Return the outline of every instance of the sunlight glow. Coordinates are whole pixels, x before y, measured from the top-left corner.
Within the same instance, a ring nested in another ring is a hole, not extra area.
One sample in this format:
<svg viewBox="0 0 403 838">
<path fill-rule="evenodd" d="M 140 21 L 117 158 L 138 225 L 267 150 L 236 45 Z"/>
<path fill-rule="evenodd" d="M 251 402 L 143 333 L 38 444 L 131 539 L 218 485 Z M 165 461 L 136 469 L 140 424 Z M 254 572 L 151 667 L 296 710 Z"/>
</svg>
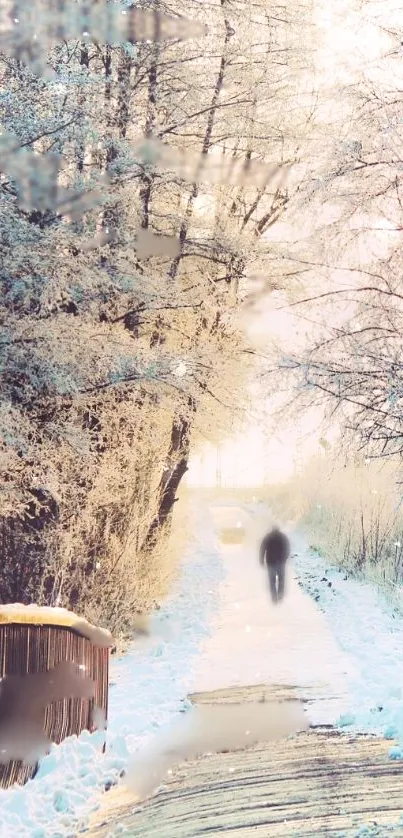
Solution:
<svg viewBox="0 0 403 838">
<path fill-rule="evenodd" d="M 322 450 L 316 433 L 317 418 L 311 414 L 302 421 L 284 430 L 281 436 L 271 435 L 267 430 L 251 425 L 248 431 L 228 439 L 220 445 L 207 444 L 191 458 L 186 479 L 187 485 L 194 487 L 250 488 L 286 482 L 299 473 L 305 461 L 315 453 Z"/>
</svg>

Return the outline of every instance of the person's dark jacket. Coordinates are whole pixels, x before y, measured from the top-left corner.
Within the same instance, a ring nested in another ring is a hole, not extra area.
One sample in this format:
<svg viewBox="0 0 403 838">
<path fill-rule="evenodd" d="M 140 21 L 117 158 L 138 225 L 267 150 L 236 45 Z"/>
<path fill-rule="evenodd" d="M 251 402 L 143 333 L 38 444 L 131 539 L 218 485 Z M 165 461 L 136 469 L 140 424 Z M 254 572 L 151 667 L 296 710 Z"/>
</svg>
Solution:
<svg viewBox="0 0 403 838">
<path fill-rule="evenodd" d="M 260 546 L 259 559 L 261 565 L 268 565 L 285 563 L 290 554 L 290 542 L 286 535 L 277 528 L 273 528 L 263 539 Z"/>
</svg>

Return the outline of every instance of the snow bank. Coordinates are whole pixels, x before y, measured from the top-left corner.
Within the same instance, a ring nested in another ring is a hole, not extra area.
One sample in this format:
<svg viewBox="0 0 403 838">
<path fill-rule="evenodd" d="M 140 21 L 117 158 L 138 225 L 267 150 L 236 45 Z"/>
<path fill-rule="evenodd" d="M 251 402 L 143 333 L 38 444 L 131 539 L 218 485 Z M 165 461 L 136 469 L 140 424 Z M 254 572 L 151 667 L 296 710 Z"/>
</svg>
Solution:
<svg viewBox="0 0 403 838">
<path fill-rule="evenodd" d="M 338 719 L 338 725 L 349 730 L 357 730 L 381 734 L 387 739 L 399 739 L 402 745 L 391 747 L 390 756 L 396 759 L 403 758 L 403 615 L 401 610 L 370 584 L 350 578 L 343 572 L 331 567 L 326 560 L 308 550 L 302 536 L 294 535 L 294 547 L 297 554 L 293 561 L 300 585 L 313 598 L 324 613 L 338 643 L 354 663 L 348 674 L 349 682 L 349 711 Z"/>
<path fill-rule="evenodd" d="M 36 778 L 23 787 L 0 791 L 0 837 L 7 838 L 13 834 L 26 838 L 72 838 L 83 830 L 90 814 L 99 804 L 102 790 L 116 780 L 132 755 L 160 729 L 171 722 L 184 707 L 183 697 L 188 694 L 193 662 L 200 642 L 208 632 L 211 615 L 216 607 L 217 590 L 222 577 L 222 564 L 208 512 L 202 508 L 198 510 L 194 528 L 198 537 L 184 561 L 180 580 L 175 590 L 153 620 L 154 636 L 144 642 L 134 644 L 128 655 L 112 662 L 107 749 L 105 756 L 101 751 L 104 733 L 83 733 L 79 738 L 71 737 L 59 746 L 53 746 L 51 752 L 42 762 Z"/>
</svg>

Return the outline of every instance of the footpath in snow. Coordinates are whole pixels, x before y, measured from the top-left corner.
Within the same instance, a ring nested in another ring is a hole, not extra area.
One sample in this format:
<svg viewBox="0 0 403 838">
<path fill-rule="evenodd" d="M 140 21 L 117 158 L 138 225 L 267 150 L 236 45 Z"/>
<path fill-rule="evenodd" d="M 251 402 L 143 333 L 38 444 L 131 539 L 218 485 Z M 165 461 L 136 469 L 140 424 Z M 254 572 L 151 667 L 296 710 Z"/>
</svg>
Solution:
<svg viewBox="0 0 403 838">
<path fill-rule="evenodd" d="M 349 578 L 343 572 L 330 568 L 328 562 L 308 549 L 306 540 L 297 532 L 290 532 L 293 556 L 289 567 L 287 596 L 281 606 L 272 606 L 269 600 L 264 571 L 258 566 L 257 555 L 258 536 L 270 527 L 270 514 L 261 503 L 238 509 L 234 506 L 232 514 L 240 519 L 247 532 L 246 546 L 223 548 L 225 580 L 221 588 L 220 607 L 214 617 L 211 637 L 205 641 L 201 657 L 197 658 L 195 689 L 206 689 L 233 684 L 275 683 L 314 687 L 315 698 L 307 708 L 311 724 L 329 723 L 352 732 L 369 732 L 400 741 L 389 750 L 389 755 L 397 760 L 403 757 L 403 613 L 371 584 Z M 215 516 L 219 523 L 220 516 L 232 515 L 227 506 L 227 511 L 216 509 Z"/>
<path fill-rule="evenodd" d="M 211 510 L 218 526 L 241 523 L 246 532 L 245 544 L 238 546 L 222 546 L 225 577 L 220 589 L 219 607 L 213 618 L 211 635 L 204 642 L 201 655 L 197 658 L 193 678 L 193 691 L 207 691 L 233 685 L 278 684 L 301 687 L 301 694 L 306 695 L 306 686 L 315 698 L 309 705 L 308 713 L 310 724 L 334 724 L 340 715 L 349 709 L 348 683 L 354 674 L 354 662 L 349 655 L 341 650 L 324 616 L 311 598 L 305 595 L 295 580 L 292 567 L 288 569 L 285 600 L 278 606 L 271 604 L 268 586 L 267 571 L 258 565 L 258 533 L 270 527 L 270 515 L 259 507 L 248 509 L 221 505 Z M 256 527 L 256 516 L 262 517 Z"/>
</svg>

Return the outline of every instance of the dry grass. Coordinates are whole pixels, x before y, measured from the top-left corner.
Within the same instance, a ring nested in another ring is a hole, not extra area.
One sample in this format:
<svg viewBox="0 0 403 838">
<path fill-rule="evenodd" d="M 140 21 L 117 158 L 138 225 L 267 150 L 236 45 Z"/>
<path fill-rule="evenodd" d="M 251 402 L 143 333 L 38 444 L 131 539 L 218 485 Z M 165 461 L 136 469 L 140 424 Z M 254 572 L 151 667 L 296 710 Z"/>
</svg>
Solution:
<svg viewBox="0 0 403 838">
<path fill-rule="evenodd" d="M 308 535 L 311 546 L 327 557 L 335 564 L 356 575 L 364 577 L 395 593 L 403 578 L 403 512 L 396 483 L 397 464 L 391 461 L 382 463 L 373 461 L 356 464 L 348 464 L 344 467 L 329 458 L 322 456 L 313 459 L 302 474 L 294 479 L 292 484 L 265 491 L 265 498 L 275 513 L 300 524 Z"/>
</svg>

